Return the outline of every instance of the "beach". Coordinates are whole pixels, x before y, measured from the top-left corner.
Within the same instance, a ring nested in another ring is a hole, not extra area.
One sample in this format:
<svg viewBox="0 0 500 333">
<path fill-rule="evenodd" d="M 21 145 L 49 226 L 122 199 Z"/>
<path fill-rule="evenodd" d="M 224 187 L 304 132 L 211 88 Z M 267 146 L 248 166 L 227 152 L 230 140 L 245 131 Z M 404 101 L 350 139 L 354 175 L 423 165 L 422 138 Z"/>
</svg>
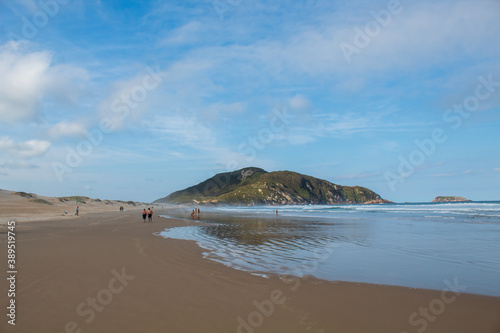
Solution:
<svg viewBox="0 0 500 333">
<path fill-rule="evenodd" d="M 5 223 L 11 220 L 15 220 L 19 222 L 26 221 L 33 221 L 67 219 L 76 218 L 76 206 L 80 207 L 84 213 L 113 211 L 117 211 L 121 205 L 126 209 L 135 207 L 136 203 L 112 200 L 107 200 L 93 199 L 81 196 L 65 197 L 60 198 L 43 196 L 31 193 L 9 191 L 0 189 L 0 223 Z"/>
<path fill-rule="evenodd" d="M 463 293 L 453 279 L 441 291 L 369 284 L 325 281 L 306 276 L 302 278 L 271 276 L 265 278 L 227 267 L 220 263 L 203 258 L 203 250 L 193 241 L 167 239 L 154 235 L 168 228 L 190 225 L 196 222 L 177 219 L 158 218 L 157 214 L 168 214 L 168 211 L 156 210 L 154 223 L 142 223 L 140 215 L 142 208 L 137 207 L 124 212 L 110 211 L 86 213 L 76 218 L 18 222 L 15 229 L 17 254 L 16 307 L 15 327 L 7 323 L 9 318 L 4 315 L 0 327 L 1 332 L 248 332 L 492 332 L 500 332 L 500 298 Z M 8 300 L 6 291 L 9 287 L 5 270 L 3 270 L 1 301 L 5 310 Z M 6 260 L 6 224 L 2 222 L 0 238 L 3 256 Z"/>
</svg>

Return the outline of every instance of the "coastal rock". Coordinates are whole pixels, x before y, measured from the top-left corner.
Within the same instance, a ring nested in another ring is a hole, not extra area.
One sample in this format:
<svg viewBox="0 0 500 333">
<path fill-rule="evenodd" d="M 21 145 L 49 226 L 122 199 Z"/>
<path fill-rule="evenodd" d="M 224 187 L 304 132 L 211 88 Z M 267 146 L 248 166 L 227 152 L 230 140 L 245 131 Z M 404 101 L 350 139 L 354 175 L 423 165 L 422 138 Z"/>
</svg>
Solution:
<svg viewBox="0 0 500 333">
<path fill-rule="evenodd" d="M 290 171 L 284 171 L 268 172 L 259 168 L 251 167 L 225 173 L 221 173 L 194 186 L 173 193 L 164 198 L 159 199 L 154 202 L 159 203 L 192 204 L 231 205 L 281 205 L 334 204 L 391 203 L 390 201 L 383 199 L 376 193 L 366 188 L 358 186 L 353 187 L 337 185 L 328 181 Z"/>
<path fill-rule="evenodd" d="M 32 193 L 20 192 L 16 192 L 13 194 L 18 195 L 25 198 L 36 198 L 36 195 Z"/>
<path fill-rule="evenodd" d="M 435 203 L 450 202 L 471 202 L 471 200 L 469 200 L 463 197 L 453 196 L 438 196 L 431 202 Z"/>
<path fill-rule="evenodd" d="M 371 200 L 363 203 L 366 204 L 394 204 L 394 202 L 384 199 L 377 199 L 375 200 Z"/>
</svg>

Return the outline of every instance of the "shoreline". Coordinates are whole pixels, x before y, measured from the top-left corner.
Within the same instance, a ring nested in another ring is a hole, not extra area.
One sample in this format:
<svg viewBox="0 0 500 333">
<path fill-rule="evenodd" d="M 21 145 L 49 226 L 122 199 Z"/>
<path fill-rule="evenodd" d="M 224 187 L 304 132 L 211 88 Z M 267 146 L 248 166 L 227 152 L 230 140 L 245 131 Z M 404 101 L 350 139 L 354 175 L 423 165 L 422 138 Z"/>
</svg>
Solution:
<svg viewBox="0 0 500 333">
<path fill-rule="evenodd" d="M 500 298 L 488 296 L 391 286 L 344 282 L 330 282 L 310 277 L 295 278 L 285 281 L 275 276 L 263 278 L 203 258 L 203 250 L 194 242 L 156 237 L 154 233 L 172 227 L 190 225 L 189 221 L 158 218 L 164 211 L 159 209 L 153 223 L 140 222 L 139 211 L 93 213 L 74 220 L 55 220 L 24 222 L 18 224 L 18 256 L 19 266 L 17 302 L 19 315 L 15 326 L 7 325 L 5 318 L 0 325 L 4 332 L 58 332 L 83 330 L 81 332 L 199 332 L 326 332 L 330 331 L 357 332 L 415 332 L 426 325 L 426 332 L 467 332 L 471 331 L 496 332 L 500 329 Z M 420 308 L 428 309 L 431 320 L 420 314 Z M 89 300 L 97 302 L 95 308 L 88 304 Z M 3 292 L 0 301 L 5 304 L 6 296 Z M 6 280 L 2 279 L 2 290 L 6 288 Z M 4 245 L 3 225 L 0 239 Z"/>
<path fill-rule="evenodd" d="M 408 255 L 413 248 L 407 252 L 393 251 L 398 245 L 393 245 L 394 249 L 390 252 L 383 246 L 375 245 L 377 241 L 370 241 L 374 244 L 364 246 L 359 250 L 349 242 L 332 239 L 321 241 L 319 245 L 309 243 L 304 245 L 299 239 L 291 246 L 286 242 L 282 243 L 281 238 L 287 236 L 273 230 L 277 228 L 295 228 L 295 225 L 306 225 L 319 219 L 328 219 L 332 225 L 345 224 L 348 229 L 353 221 L 341 216 L 287 216 L 283 214 L 278 217 L 268 212 L 252 212 L 210 211 L 206 210 L 201 216 L 201 220 L 194 224 L 198 229 L 189 228 L 185 231 L 179 229 L 166 232 L 161 236 L 167 239 L 177 239 L 192 240 L 203 249 L 205 258 L 222 264 L 227 267 L 262 276 L 269 275 L 279 276 L 286 274 L 297 276 L 310 275 L 320 280 L 336 282 L 365 283 L 375 285 L 382 285 L 439 291 L 446 287 L 446 281 L 450 282 L 457 278 L 460 283 L 467 286 L 467 293 L 495 297 L 500 297 L 498 286 L 494 283 L 493 274 L 482 276 L 480 270 L 476 271 L 475 266 L 466 262 L 467 257 L 460 262 L 461 271 L 453 270 L 456 263 L 446 256 L 437 254 L 432 257 L 425 257 L 426 253 L 412 260 L 416 254 Z M 266 237 L 253 238 L 253 225 L 260 225 L 259 229 Z M 171 217 L 193 221 L 181 212 L 167 214 Z M 380 222 L 387 223 L 386 219 L 379 215 L 370 219 L 376 226 Z M 358 266 L 353 272 L 348 264 L 352 258 Z M 296 237 L 307 235 L 308 231 L 291 233 Z M 379 227 L 372 232 L 384 234 L 386 229 Z M 294 250 L 298 247 L 309 246 L 307 252 Z M 438 268 L 431 273 L 436 262 L 441 262 L 442 269 Z M 371 260 L 363 259 L 367 252 Z M 352 255 L 345 251 L 350 251 L 358 254 Z M 381 242 L 393 240 L 389 237 Z M 337 234 L 341 232 L 337 225 Z M 264 251 L 262 256 L 258 251 Z"/>
</svg>

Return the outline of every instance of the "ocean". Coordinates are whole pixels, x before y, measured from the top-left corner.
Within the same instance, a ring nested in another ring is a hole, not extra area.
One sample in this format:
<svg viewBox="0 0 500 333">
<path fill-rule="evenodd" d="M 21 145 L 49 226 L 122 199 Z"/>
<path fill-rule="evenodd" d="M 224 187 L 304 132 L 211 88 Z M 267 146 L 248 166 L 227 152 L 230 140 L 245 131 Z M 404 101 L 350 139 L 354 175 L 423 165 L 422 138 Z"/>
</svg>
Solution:
<svg viewBox="0 0 500 333">
<path fill-rule="evenodd" d="M 419 203 L 376 205 L 332 205 L 225 207 L 207 208 L 203 206 L 197 225 L 167 229 L 159 234 L 163 237 L 196 241 L 204 250 L 204 255 L 207 259 L 217 261 L 233 268 L 247 271 L 265 277 L 270 274 L 306 277 L 311 276 L 331 281 L 347 281 L 441 290 L 454 283 L 466 287 L 465 292 L 495 296 L 500 296 L 500 201 L 486 202 L 446 203 Z M 169 212 L 168 217 L 184 219 L 191 219 L 189 209 L 178 208 Z"/>
</svg>

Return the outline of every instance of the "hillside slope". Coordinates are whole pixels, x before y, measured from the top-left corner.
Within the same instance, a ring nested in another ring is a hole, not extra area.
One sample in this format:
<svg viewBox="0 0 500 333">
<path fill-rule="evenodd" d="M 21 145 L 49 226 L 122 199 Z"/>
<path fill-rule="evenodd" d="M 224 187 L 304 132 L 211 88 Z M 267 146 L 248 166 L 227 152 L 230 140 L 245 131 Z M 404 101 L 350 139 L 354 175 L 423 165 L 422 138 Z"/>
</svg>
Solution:
<svg viewBox="0 0 500 333">
<path fill-rule="evenodd" d="M 197 185 L 173 193 L 164 198 L 154 201 L 160 203 L 194 204 L 241 205 L 268 205 L 321 204 L 348 204 L 371 203 L 385 203 L 390 202 L 383 199 L 376 193 L 366 188 L 357 186 L 352 187 L 337 185 L 324 180 L 290 171 L 267 172 L 262 169 L 252 167 L 226 173 L 221 173 Z"/>
</svg>

